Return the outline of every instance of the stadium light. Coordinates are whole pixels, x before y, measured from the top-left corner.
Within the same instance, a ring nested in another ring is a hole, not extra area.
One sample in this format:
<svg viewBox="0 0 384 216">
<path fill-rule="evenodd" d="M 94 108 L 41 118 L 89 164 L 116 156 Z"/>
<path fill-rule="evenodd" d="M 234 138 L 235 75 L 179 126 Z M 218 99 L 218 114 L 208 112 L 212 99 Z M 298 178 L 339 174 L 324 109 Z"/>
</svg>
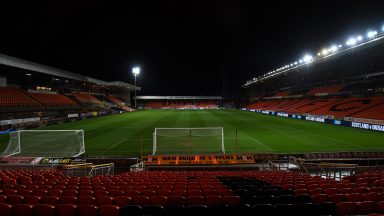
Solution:
<svg viewBox="0 0 384 216">
<path fill-rule="evenodd" d="M 358 41 L 362 41 L 363 39 L 363 37 L 359 35 L 358 37 L 357 35 L 357 39 Z"/>
<path fill-rule="evenodd" d="M 351 46 L 355 45 L 356 43 L 356 39 L 354 38 L 350 38 L 346 43 L 346 45 Z"/>
<path fill-rule="evenodd" d="M 314 58 L 310 55 L 306 55 L 303 57 L 303 61 L 306 63 L 308 63 Z"/>
<path fill-rule="evenodd" d="M 140 73 L 140 69 L 139 67 L 135 67 L 132 69 L 132 73 L 134 74 L 135 80 L 135 84 L 134 82 L 135 88 L 135 106 L 134 106 L 136 110 L 137 106 L 136 99 L 136 78 Z"/>
<path fill-rule="evenodd" d="M 331 51 L 334 52 L 335 52 L 339 49 L 338 48 L 336 45 L 332 45 L 331 47 Z"/>
<path fill-rule="evenodd" d="M 327 55 L 328 54 L 328 50 L 327 49 L 323 49 L 322 52 L 323 55 Z"/>
<path fill-rule="evenodd" d="M 372 38 L 376 36 L 377 35 L 377 31 L 370 31 L 367 33 L 367 37 L 370 38 Z"/>
</svg>

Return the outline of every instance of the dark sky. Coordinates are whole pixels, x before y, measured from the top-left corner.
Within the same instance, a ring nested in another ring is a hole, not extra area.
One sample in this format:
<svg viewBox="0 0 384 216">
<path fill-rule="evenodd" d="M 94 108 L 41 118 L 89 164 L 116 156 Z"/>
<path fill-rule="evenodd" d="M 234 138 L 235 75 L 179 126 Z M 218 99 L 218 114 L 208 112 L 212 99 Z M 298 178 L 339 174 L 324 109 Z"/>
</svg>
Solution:
<svg viewBox="0 0 384 216">
<path fill-rule="evenodd" d="M 44 2 L 34 1 L 17 2 L 12 5 L 0 5 L 0 52 L 6 54 L 101 79 L 109 81 L 119 80 L 134 83 L 131 68 L 137 65 L 141 67 L 142 73 L 136 83 L 143 88 L 142 95 L 222 95 L 223 77 L 226 77 L 225 87 L 235 92 L 247 80 L 257 75 L 267 72 L 301 57 L 306 52 L 315 53 L 321 48 L 335 42 L 344 42 L 349 35 L 364 33 L 371 28 L 380 29 L 384 22 L 384 3 L 380 1 L 265 1 L 254 0 L 220 1 L 186 1 L 182 0 L 166 1 L 127 0 L 122 3 L 115 1 L 67 0 L 52 0 Z"/>
</svg>

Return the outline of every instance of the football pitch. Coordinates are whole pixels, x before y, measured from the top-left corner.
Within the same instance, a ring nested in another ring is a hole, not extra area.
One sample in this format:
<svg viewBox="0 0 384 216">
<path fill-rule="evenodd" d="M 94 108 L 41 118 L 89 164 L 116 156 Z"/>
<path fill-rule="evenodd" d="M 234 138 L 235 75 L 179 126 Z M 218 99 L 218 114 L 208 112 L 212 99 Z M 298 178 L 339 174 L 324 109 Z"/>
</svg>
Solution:
<svg viewBox="0 0 384 216">
<path fill-rule="evenodd" d="M 266 115 L 236 110 L 147 110 L 80 121 L 50 126 L 42 128 L 48 130 L 62 130 L 83 129 L 85 133 L 86 156 L 135 156 L 152 154 L 154 128 L 163 128 L 224 127 L 225 153 L 293 153 L 316 152 L 361 151 L 384 151 L 384 133 L 370 131 L 359 129 L 313 122 Z M 172 145 L 162 146 L 156 147 L 175 154 L 184 152 L 178 152 L 179 147 Z M 0 149 L 4 149 L 9 139 L 9 135 L 1 135 L 0 140 Z M 200 149 L 198 153 L 205 153 L 204 149 Z M 207 144 L 207 150 L 212 147 Z M 194 148 L 189 143 L 189 148 Z"/>
</svg>

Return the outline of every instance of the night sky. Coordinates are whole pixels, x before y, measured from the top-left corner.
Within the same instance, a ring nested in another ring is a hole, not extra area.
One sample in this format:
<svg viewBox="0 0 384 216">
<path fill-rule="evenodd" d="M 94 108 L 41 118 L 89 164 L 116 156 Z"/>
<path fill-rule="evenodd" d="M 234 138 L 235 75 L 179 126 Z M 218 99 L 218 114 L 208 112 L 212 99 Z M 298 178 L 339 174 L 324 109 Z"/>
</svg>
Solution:
<svg viewBox="0 0 384 216">
<path fill-rule="evenodd" d="M 276 1 L 247 1 L 243 0 L 231 1 L 186 1 L 182 0 L 164 1 L 126 0 L 124 4 L 110 1 L 73 0 L 53 0 L 42 2 L 30 1 L 18 2 L 13 5 L 0 5 L 0 53 L 6 54 L 108 81 L 119 80 L 134 83 L 131 67 L 140 66 L 142 74 L 137 78 L 137 85 L 144 89 L 138 95 L 222 95 L 223 86 L 227 91 L 236 92 L 249 79 L 301 58 L 304 53 L 315 53 L 323 47 L 339 42 L 344 42 L 349 36 L 364 33 L 371 28 L 380 29 L 384 22 L 384 5 L 383 1 Z"/>
</svg>

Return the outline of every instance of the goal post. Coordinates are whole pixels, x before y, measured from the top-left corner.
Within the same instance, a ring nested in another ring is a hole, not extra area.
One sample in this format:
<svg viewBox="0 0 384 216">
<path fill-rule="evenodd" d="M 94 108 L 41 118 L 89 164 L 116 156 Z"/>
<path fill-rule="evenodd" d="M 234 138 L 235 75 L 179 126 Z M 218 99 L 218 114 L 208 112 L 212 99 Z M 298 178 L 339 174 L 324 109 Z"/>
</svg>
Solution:
<svg viewBox="0 0 384 216">
<path fill-rule="evenodd" d="M 225 154 L 224 137 L 224 131 L 223 127 L 208 127 L 206 128 L 155 128 L 153 135 L 153 144 L 152 155 L 159 155 L 182 154 L 190 155 L 193 154 Z"/>
<path fill-rule="evenodd" d="M 85 152 L 84 135 L 84 130 L 19 130 L 10 133 L 10 139 L 8 145 L 0 156 L 2 157 L 7 157 L 15 155 L 23 157 L 75 157 L 79 156 Z"/>
</svg>

